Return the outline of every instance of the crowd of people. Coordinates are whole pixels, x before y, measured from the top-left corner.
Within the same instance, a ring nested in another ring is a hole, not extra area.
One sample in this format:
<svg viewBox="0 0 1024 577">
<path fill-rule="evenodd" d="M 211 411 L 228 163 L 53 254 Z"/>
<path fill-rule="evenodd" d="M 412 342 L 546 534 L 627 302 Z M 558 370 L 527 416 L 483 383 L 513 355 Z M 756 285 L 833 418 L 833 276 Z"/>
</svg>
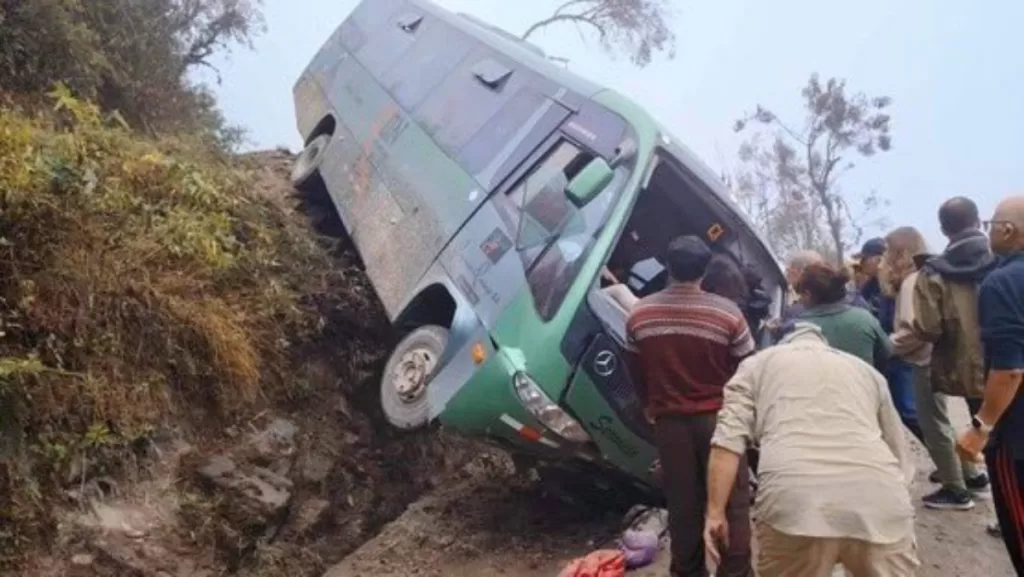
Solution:
<svg viewBox="0 0 1024 577">
<path fill-rule="evenodd" d="M 1024 195 L 1003 200 L 990 220 L 982 222 L 976 203 L 960 196 L 942 204 L 938 219 L 949 244 L 940 254 L 929 254 L 921 232 L 905 226 L 864 244 L 853 267 L 834 265 L 815 252 L 793 254 L 786 273 L 794 295 L 782 318 L 765 320 L 749 302 L 754 294 L 748 278 L 719 259 L 700 238 L 689 236 L 672 241 L 664 258 L 671 280 L 666 290 L 629 304 L 628 362 L 653 427 L 669 514 L 673 576 L 706 577 L 710 561 L 720 577 L 767 577 L 827 577 L 838 564 L 855 577 L 906 577 L 919 570 L 910 488 L 915 478 L 904 430 L 923 443 L 936 468 L 928 479 L 937 487 L 922 498 L 925 507 L 944 510 L 971 510 L 977 492 L 991 491 L 998 519 L 990 531 L 1003 539 L 1017 575 L 1024 577 L 1024 278 Z M 950 402 L 967 402 L 971 425 L 957 432 L 948 417 Z M 754 459 L 758 486 L 753 515 L 758 553 L 753 559 L 748 461 Z M 757 351 L 755 335 L 769 330 L 775 344 Z"/>
</svg>

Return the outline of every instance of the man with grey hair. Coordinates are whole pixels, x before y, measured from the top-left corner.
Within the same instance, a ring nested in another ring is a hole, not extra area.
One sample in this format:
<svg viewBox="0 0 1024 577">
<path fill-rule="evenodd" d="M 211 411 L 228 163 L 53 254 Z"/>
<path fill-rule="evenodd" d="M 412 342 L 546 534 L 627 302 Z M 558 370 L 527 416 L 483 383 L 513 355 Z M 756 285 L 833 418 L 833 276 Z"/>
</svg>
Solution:
<svg viewBox="0 0 1024 577">
<path fill-rule="evenodd" d="M 805 268 L 812 264 L 820 264 L 825 262 L 824 257 L 816 251 L 810 250 L 802 250 L 792 255 L 787 264 L 786 275 L 787 281 L 792 288 L 796 286 Z"/>
</svg>

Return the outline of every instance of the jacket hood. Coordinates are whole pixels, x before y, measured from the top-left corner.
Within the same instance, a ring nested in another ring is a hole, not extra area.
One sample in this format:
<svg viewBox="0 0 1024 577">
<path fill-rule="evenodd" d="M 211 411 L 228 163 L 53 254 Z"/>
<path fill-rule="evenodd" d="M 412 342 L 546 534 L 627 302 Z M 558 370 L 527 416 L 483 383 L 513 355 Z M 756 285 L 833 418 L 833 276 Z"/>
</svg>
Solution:
<svg viewBox="0 0 1024 577">
<path fill-rule="evenodd" d="M 979 282 L 995 267 L 997 259 L 990 249 L 988 237 L 979 230 L 972 230 L 952 238 L 950 243 L 941 255 L 929 259 L 925 264 L 925 270 L 932 271 L 944 277 L 952 279 Z"/>
</svg>

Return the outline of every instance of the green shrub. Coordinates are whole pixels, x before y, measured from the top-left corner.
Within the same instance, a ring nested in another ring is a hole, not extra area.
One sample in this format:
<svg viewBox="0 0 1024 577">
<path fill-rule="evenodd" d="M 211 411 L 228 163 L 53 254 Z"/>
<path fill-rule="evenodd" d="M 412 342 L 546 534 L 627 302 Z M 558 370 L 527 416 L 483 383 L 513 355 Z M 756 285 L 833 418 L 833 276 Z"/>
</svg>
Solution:
<svg viewBox="0 0 1024 577">
<path fill-rule="evenodd" d="M 212 57 L 236 45 L 249 46 L 251 37 L 263 29 L 258 0 L 0 0 L 0 94 L 35 97 L 45 94 L 56 83 L 65 84 L 75 96 L 96 101 L 104 111 L 118 110 L 133 128 L 159 134 L 202 133 L 228 146 L 239 144 L 240 130 L 227 125 L 208 87 L 193 82 L 192 73 L 201 68 L 212 69 Z"/>
<path fill-rule="evenodd" d="M 10 109 L 0 109 L 0 554 L 11 558 L 29 542 L 46 542 L 52 535 L 51 503 L 47 499 L 65 483 L 72 465 L 86 457 L 100 466 L 149 431 L 168 423 L 224 422 L 256 410 L 267 400 L 287 399 L 294 391 L 289 377 L 301 362 L 300 347 L 318 335 L 324 322 L 307 297 L 340 285 L 339 275 L 346 274 L 307 231 L 290 220 L 272 195 L 256 194 L 251 174 L 196 141 L 142 139 L 129 132 L 117 117 L 104 116 L 97 107 L 77 100 L 64 88 L 55 91 L 59 119 L 29 118 Z"/>
</svg>

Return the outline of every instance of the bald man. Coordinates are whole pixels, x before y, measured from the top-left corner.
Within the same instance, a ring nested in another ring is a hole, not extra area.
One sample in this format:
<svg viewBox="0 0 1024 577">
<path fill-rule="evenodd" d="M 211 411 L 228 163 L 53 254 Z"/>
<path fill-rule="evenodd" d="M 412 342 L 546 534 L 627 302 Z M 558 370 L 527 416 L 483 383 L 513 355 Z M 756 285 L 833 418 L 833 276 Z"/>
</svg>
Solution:
<svg viewBox="0 0 1024 577">
<path fill-rule="evenodd" d="M 1024 196 L 1015 196 L 1001 202 L 992 219 L 984 224 L 988 230 L 990 246 L 1001 258 L 999 266 L 984 279 L 979 290 L 979 317 L 986 379 L 983 400 L 980 409 L 971 419 L 971 425 L 958 439 L 958 449 L 963 457 L 975 460 L 983 449 L 991 479 L 993 498 L 1004 541 L 1018 576 L 1024 577 L 1024 388 L 1021 383 L 1024 376 Z"/>
</svg>

